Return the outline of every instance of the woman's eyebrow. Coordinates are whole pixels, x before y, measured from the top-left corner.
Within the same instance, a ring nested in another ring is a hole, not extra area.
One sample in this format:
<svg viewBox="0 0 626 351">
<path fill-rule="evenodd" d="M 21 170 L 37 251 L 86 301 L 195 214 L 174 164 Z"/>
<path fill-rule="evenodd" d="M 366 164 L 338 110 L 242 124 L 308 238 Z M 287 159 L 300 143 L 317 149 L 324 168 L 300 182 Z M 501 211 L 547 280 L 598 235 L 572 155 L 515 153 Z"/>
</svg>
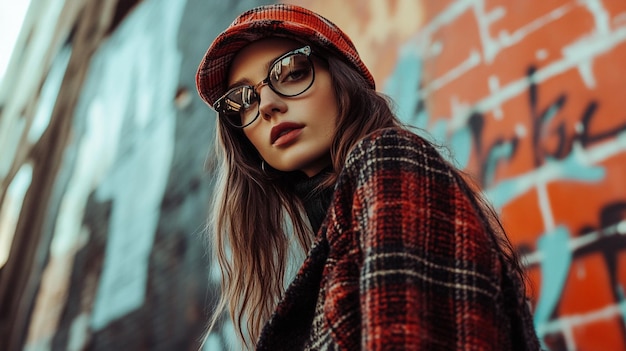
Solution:
<svg viewBox="0 0 626 351">
<path fill-rule="evenodd" d="M 249 79 L 244 77 L 232 83 L 227 87 L 227 91 L 235 87 L 243 85 L 254 85 L 257 83 L 251 83 L 253 82 Z M 267 61 L 264 67 L 264 71 L 269 73 L 269 70 L 272 64 L 277 61 L 277 59 L 284 55 L 285 54 L 281 54 Z"/>
<path fill-rule="evenodd" d="M 229 90 L 239 86 L 249 85 L 253 85 L 251 81 L 245 77 L 234 82 L 228 86 L 226 90 L 229 91 Z"/>
</svg>

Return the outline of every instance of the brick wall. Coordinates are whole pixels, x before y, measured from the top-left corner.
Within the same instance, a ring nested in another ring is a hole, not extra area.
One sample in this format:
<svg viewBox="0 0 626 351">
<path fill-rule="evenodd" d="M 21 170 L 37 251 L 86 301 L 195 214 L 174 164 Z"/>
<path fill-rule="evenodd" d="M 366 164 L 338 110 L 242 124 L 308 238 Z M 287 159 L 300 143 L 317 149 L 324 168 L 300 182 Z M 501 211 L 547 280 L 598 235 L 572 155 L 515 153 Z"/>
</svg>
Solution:
<svg viewBox="0 0 626 351">
<path fill-rule="evenodd" d="M 626 112 L 622 106 L 626 95 L 626 2 L 615 0 L 545 0 L 511 1 L 494 0 L 350 1 L 338 5 L 329 0 L 300 0 L 295 2 L 317 10 L 346 29 L 373 71 L 379 88 L 393 97 L 404 120 L 425 129 L 428 137 L 448 146 L 450 159 L 474 176 L 501 214 L 506 228 L 515 246 L 522 254 L 533 283 L 535 319 L 538 333 L 549 350 L 626 350 L 624 286 L 626 282 L 626 186 Z"/>
<path fill-rule="evenodd" d="M 624 285 L 626 281 L 626 188 L 624 181 L 626 166 L 626 112 L 622 106 L 626 93 L 626 2 L 610 0 L 567 1 L 563 0 L 536 1 L 459 0 L 455 1 L 420 1 L 422 13 L 414 16 L 423 19 L 419 29 L 399 47 L 395 67 L 389 75 L 377 74 L 379 85 L 396 99 L 402 118 L 427 130 L 431 137 L 448 145 L 455 162 L 475 177 L 499 211 L 513 243 L 522 254 L 534 285 L 534 305 L 537 330 L 546 347 L 552 350 L 625 350 L 626 344 Z M 389 2 L 390 8 L 404 2 Z"/>
</svg>

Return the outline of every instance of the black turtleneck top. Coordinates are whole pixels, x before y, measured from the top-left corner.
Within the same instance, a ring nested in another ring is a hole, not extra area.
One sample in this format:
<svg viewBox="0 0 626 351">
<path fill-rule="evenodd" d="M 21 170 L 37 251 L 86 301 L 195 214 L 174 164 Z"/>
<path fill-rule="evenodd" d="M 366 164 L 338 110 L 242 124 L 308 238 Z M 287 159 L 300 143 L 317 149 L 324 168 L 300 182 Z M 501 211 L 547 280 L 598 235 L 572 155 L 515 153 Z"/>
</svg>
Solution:
<svg viewBox="0 0 626 351">
<path fill-rule="evenodd" d="M 317 233 L 325 217 L 332 198 L 333 191 L 333 187 L 319 188 L 318 187 L 330 172 L 332 168 L 328 168 L 323 170 L 313 177 L 306 177 L 295 182 L 295 191 L 297 195 L 302 201 L 314 233 Z"/>
</svg>

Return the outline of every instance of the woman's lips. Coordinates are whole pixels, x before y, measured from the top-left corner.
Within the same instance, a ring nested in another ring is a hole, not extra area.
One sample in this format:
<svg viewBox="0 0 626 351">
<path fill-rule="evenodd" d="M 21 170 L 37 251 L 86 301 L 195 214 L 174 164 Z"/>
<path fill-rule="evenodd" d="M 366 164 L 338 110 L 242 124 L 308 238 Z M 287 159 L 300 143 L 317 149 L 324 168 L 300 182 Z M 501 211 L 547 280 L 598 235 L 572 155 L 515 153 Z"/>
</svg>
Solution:
<svg viewBox="0 0 626 351">
<path fill-rule="evenodd" d="M 270 138 L 271 144 L 275 146 L 281 146 L 289 143 L 295 140 L 301 133 L 304 126 L 300 124 L 296 123 L 288 122 L 284 122 L 275 126 L 271 129 Z"/>
</svg>

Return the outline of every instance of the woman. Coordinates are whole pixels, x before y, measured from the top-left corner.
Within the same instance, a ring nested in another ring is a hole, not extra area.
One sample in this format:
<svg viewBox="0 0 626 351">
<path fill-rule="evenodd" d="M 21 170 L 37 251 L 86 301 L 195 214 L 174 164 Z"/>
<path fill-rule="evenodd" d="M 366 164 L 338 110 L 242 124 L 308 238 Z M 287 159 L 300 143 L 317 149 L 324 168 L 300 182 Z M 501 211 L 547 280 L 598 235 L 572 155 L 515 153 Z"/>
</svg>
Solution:
<svg viewBox="0 0 626 351">
<path fill-rule="evenodd" d="M 400 125 L 389 106 L 389 102 L 375 91 L 375 82 L 349 38 L 330 21 L 304 8 L 288 5 L 270 5 L 253 9 L 241 15 L 209 46 L 196 75 L 198 94 L 218 112 L 218 151 L 221 162 L 210 228 L 223 277 L 222 299 L 212 323 L 223 309 L 228 309 L 243 343 L 261 350 L 349 350 L 416 349 L 535 350 L 539 348 L 526 302 L 523 273 L 495 215 L 468 186 L 459 172 L 446 163 L 429 143 Z M 287 273 L 289 264 L 297 260 L 298 253 L 306 257 L 294 278 Z"/>
</svg>

